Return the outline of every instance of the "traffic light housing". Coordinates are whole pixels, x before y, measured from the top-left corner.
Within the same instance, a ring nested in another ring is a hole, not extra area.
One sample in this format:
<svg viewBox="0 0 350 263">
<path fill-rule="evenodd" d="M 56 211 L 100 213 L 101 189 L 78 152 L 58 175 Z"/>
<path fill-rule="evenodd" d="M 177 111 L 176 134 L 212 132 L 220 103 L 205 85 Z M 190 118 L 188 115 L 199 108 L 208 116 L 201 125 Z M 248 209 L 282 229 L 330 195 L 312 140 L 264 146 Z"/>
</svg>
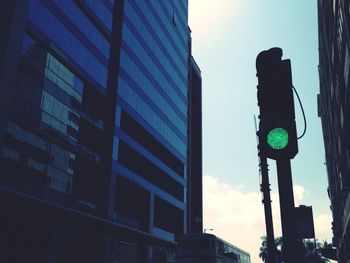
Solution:
<svg viewBox="0 0 350 263">
<path fill-rule="evenodd" d="M 290 59 L 282 60 L 282 49 L 278 48 L 273 48 L 268 50 L 260 52 L 256 60 L 256 66 L 258 81 L 258 106 L 260 107 L 259 124 L 259 141 L 260 153 L 264 154 L 267 158 L 276 159 L 287 158 L 292 159 L 296 155 L 298 151 L 296 129 L 294 105 L 292 82 L 291 66 Z"/>
</svg>

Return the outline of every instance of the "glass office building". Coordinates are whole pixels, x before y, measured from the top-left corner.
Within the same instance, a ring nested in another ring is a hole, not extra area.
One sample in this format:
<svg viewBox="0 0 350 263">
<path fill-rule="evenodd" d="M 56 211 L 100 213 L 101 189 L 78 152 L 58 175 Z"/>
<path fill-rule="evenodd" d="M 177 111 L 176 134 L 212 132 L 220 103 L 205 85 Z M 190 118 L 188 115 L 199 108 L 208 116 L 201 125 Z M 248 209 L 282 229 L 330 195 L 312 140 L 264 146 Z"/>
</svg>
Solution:
<svg viewBox="0 0 350 263">
<path fill-rule="evenodd" d="M 151 232 L 160 233 L 172 239 L 168 234 L 177 231 L 183 231 L 183 222 L 186 199 L 184 193 L 186 176 L 185 170 L 187 151 L 187 116 L 188 60 L 189 55 L 188 40 L 187 13 L 184 4 L 180 1 L 125 1 L 122 26 L 119 73 L 116 90 L 117 94 L 117 104 L 115 112 L 115 125 L 112 167 L 118 178 L 126 178 L 137 184 L 142 184 L 146 191 L 150 194 L 145 206 L 153 205 L 155 211 L 160 210 L 158 206 L 175 220 L 182 224 L 175 224 L 166 219 L 162 219 L 162 214 L 154 213 L 153 224 L 144 226 L 146 230 L 149 226 Z M 134 193 L 128 193 L 128 199 L 133 198 L 137 203 L 145 202 L 144 195 L 139 195 L 140 200 L 136 201 Z M 122 214 L 124 208 L 117 202 L 116 206 Z"/>
<path fill-rule="evenodd" d="M 325 150 L 325 166 L 327 170 L 329 185 L 327 191 L 331 204 L 332 218 L 332 231 L 333 233 L 332 244 L 336 249 L 333 254 L 329 253 L 332 258 L 336 257 L 339 263 L 350 262 L 350 153 L 350 99 L 349 95 L 350 81 L 350 36 L 349 32 L 350 24 L 350 10 L 349 1 L 340 0 L 326 1 L 317 0 L 318 16 L 319 69 L 320 91 L 318 98 L 318 114 L 321 119 Z"/>
<path fill-rule="evenodd" d="M 201 135 L 189 153 L 189 145 L 194 131 L 201 132 L 200 119 L 190 133 L 189 126 L 194 118 L 189 113 L 189 104 L 198 108 L 195 116 L 200 116 L 201 110 L 200 96 L 191 104 L 190 64 L 195 62 L 191 57 L 187 0 L 176 1 L 102 0 L 11 0 L 0 3 L 0 22 L 2 26 L 0 45 L 0 81 L 3 95 L 0 100 L 0 198 L 5 216 L 0 221 L 0 249 L 6 262 L 129 262 L 174 262 L 175 236 L 191 230 L 189 211 L 196 211 L 196 229 L 201 232 Z M 191 192 L 187 187 L 193 171 L 187 167 L 196 153 L 196 175 L 192 185 L 200 182 L 196 195 L 196 203 L 189 208 Z M 197 80 L 196 89 L 200 92 L 201 85 Z M 196 65 L 197 79 L 201 72 Z"/>
</svg>

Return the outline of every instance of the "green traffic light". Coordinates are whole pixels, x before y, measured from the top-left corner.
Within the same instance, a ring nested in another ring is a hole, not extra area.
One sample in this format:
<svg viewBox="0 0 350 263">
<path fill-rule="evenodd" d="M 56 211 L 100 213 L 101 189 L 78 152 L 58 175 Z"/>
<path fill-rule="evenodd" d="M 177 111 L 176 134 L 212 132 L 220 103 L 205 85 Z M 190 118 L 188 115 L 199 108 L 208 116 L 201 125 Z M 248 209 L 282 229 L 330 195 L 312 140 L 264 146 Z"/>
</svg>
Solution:
<svg viewBox="0 0 350 263">
<path fill-rule="evenodd" d="M 284 148 L 287 146 L 289 139 L 287 130 L 283 128 L 275 128 L 271 130 L 270 130 L 267 136 L 267 142 L 269 146 L 273 149 L 275 149 L 279 150 Z"/>
</svg>

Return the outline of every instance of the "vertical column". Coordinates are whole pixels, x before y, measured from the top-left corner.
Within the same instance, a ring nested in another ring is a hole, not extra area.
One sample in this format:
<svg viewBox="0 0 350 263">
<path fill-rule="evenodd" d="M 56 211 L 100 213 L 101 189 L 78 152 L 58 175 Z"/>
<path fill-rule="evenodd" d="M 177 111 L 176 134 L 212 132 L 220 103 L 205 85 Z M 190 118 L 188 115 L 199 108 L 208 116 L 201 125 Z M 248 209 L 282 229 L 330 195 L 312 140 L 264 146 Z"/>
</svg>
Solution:
<svg viewBox="0 0 350 263">
<path fill-rule="evenodd" d="M 259 154 L 260 162 L 261 175 L 262 179 L 261 184 L 261 190 L 263 194 L 263 200 L 265 216 L 266 232 L 267 238 L 268 260 L 269 263 L 275 263 L 276 261 L 276 248 L 274 238 L 274 234 L 271 203 L 270 192 L 270 187 L 268 173 L 268 168 L 267 159 L 263 154 Z"/>
<path fill-rule="evenodd" d="M 111 47 L 109 57 L 108 75 L 107 96 L 111 107 L 107 117 L 105 118 L 109 120 L 106 124 L 106 134 L 111 140 L 109 151 L 109 156 L 107 157 L 106 168 L 107 173 L 106 188 L 106 194 L 105 198 L 106 204 L 106 215 L 109 220 L 113 217 L 116 197 L 119 194 L 116 192 L 117 174 L 112 171 L 112 165 L 113 151 L 115 146 L 114 141 L 115 117 L 117 94 L 117 90 L 119 70 L 119 61 L 121 45 L 121 38 L 124 7 L 124 0 L 119 0 L 115 2 L 113 14 L 112 30 Z M 109 231 L 105 229 L 104 242 L 104 255 L 103 262 L 106 263 L 112 262 L 113 239 L 114 240 L 113 234 Z"/>
<path fill-rule="evenodd" d="M 297 238 L 296 223 L 293 190 L 292 177 L 291 170 L 290 159 L 278 159 L 276 162 L 277 166 L 278 180 L 280 203 L 281 221 L 282 225 L 283 241 L 283 255 L 285 263 L 289 263 L 302 262 L 300 253 L 299 248 L 299 243 Z"/>
<path fill-rule="evenodd" d="M 110 148 L 105 152 L 109 152 L 109 156 L 107 156 L 106 167 L 107 177 L 106 181 L 105 208 L 107 217 L 109 218 L 113 215 L 116 191 L 116 175 L 112 171 L 112 164 L 113 152 L 115 146 L 114 141 L 115 119 L 116 110 L 117 90 L 119 70 L 119 63 L 121 44 L 121 39 L 123 19 L 124 5 L 124 0 L 118 0 L 115 4 L 113 15 L 112 30 L 111 47 L 109 57 L 108 75 L 107 94 L 108 101 L 111 107 L 106 118 L 106 136 L 111 139 L 110 142 Z"/>
<path fill-rule="evenodd" d="M 154 193 L 150 193 L 149 208 L 149 233 L 153 234 L 154 218 L 154 208 L 155 198 Z M 153 261 L 153 246 L 149 244 L 148 245 L 148 263 L 152 263 Z"/>
</svg>

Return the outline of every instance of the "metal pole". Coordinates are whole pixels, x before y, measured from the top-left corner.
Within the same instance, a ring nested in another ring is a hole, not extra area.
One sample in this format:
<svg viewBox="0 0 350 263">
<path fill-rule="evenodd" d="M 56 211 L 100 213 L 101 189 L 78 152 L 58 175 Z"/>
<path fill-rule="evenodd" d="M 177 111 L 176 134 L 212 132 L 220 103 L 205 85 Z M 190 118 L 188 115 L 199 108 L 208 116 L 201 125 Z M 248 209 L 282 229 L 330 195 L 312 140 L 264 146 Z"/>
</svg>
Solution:
<svg viewBox="0 0 350 263">
<path fill-rule="evenodd" d="M 257 124 L 256 119 L 254 114 L 254 120 L 258 149 L 258 157 L 260 169 L 261 179 L 261 191 L 263 195 L 263 199 L 262 202 L 264 206 L 265 222 L 266 229 L 267 249 L 267 257 L 268 263 L 276 263 L 277 259 L 277 251 L 275 243 L 273 224 L 272 213 L 271 201 L 270 192 L 270 186 L 268 174 L 268 165 L 266 156 L 262 152 L 259 145 L 259 133 L 257 130 Z"/>
<path fill-rule="evenodd" d="M 302 262 L 300 251 L 300 243 L 297 237 L 296 220 L 294 202 L 293 192 L 292 177 L 291 170 L 290 159 L 286 158 L 287 159 L 280 159 L 276 160 L 277 168 L 278 180 L 280 203 L 281 221 L 282 225 L 283 241 L 283 255 L 285 263 L 291 263 Z"/>
<path fill-rule="evenodd" d="M 268 256 L 267 254 L 268 263 L 276 263 L 276 250 L 273 225 L 272 213 L 270 193 L 270 187 L 268 173 L 268 168 L 267 159 L 263 154 L 259 154 L 260 161 L 261 183 L 261 191 L 263 194 L 263 199 L 262 201 L 264 205 L 265 219 L 266 230 L 267 242 L 267 250 Z"/>
</svg>

